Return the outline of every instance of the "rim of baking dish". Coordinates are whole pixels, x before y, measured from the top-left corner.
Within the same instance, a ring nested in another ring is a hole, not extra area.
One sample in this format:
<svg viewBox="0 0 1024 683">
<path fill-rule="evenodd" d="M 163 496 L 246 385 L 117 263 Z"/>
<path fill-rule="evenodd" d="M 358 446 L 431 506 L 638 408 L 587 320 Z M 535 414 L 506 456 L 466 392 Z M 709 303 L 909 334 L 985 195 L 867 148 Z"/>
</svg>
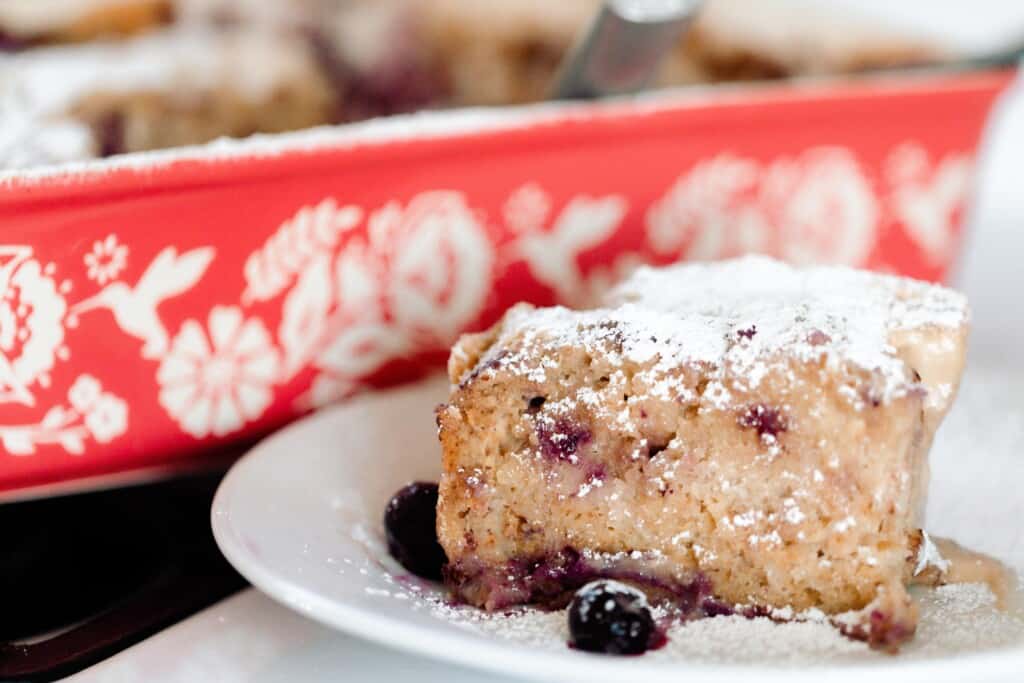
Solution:
<svg viewBox="0 0 1024 683">
<path fill-rule="evenodd" d="M 769 82 L 680 87 L 594 102 L 547 102 L 523 105 L 432 110 L 276 134 L 259 134 L 240 139 L 222 138 L 205 144 L 118 155 L 106 158 L 0 171 L 0 204 L 100 194 L 136 194 L 147 189 L 163 191 L 197 185 L 232 184 L 262 177 L 314 172 L 320 167 L 335 168 L 342 162 L 366 162 L 384 152 L 390 159 L 404 153 L 438 155 L 445 140 L 462 153 L 470 140 L 479 151 L 491 140 L 505 146 L 516 133 L 529 135 L 531 144 L 563 142 L 576 145 L 588 138 L 603 137 L 620 127 L 635 132 L 638 118 L 644 120 L 644 132 L 653 133 L 661 126 L 678 129 L 677 112 L 688 112 L 687 126 L 698 132 L 704 125 L 717 127 L 734 120 L 748 126 L 752 109 L 761 124 L 774 125 L 780 120 L 800 128 L 811 120 L 842 115 L 847 121 L 871 114 L 880 100 L 909 101 L 939 97 L 952 103 L 966 94 L 1003 91 L 1017 76 L 1015 68 L 968 72 L 933 70 L 892 71 L 850 78 L 811 77 Z M 814 104 L 815 108 L 794 116 L 794 107 Z M 287 158 L 302 161 L 289 169 L 280 163 Z M 578 123 L 601 124 L 596 127 L 571 127 Z"/>
</svg>

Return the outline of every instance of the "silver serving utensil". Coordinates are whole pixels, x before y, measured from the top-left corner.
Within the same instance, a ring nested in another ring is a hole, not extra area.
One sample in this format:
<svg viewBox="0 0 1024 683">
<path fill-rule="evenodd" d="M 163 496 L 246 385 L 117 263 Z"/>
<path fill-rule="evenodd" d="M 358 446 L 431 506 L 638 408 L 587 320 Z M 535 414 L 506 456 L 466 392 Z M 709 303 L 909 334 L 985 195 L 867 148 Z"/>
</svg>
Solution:
<svg viewBox="0 0 1024 683">
<path fill-rule="evenodd" d="M 561 70 L 553 95 L 554 99 L 583 99 L 637 92 L 648 84 L 668 51 L 675 46 L 702 4 L 702 0 L 605 0 L 588 29 L 570 52 Z"/>
</svg>

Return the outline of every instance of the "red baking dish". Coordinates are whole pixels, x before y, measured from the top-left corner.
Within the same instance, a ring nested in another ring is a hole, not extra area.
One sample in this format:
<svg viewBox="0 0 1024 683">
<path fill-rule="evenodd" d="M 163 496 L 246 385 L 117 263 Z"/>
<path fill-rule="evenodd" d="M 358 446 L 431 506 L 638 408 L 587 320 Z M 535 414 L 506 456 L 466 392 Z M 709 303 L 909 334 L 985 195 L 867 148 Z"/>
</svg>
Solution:
<svg viewBox="0 0 1024 683">
<path fill-rule="evenodd" d="M 635 263 L 718 258 L 756 250 L 797 262 L 841 262 L 941 281 L 956 256 L 977 146 L 987 114 L 1013 72 L 900 75 L 856 81 L 708 89 L 597 104 L 433 113 L 344 127 L 3 176 L 0 187 L 0 491 L 7 499 L 99 484 L 106 477 L 142 476 L 206 462 L 228 444 L 249 441 L 324 403 L 368 387 L 409 379 L 444 361 L 446 347 L 460 331 L 486 325 L 516 300 L 583 304 Z"/>
</svg>

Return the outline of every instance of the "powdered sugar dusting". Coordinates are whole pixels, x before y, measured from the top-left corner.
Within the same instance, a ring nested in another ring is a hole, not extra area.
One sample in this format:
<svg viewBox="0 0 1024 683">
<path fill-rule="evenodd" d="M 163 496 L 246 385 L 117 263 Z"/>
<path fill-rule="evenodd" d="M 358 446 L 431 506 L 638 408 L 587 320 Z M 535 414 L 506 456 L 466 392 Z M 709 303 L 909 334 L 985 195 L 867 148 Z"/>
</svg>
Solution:
<svg viewBox="0 0 1024 683">
<path fill-rule="evenodd" d="M 553 651 L 565 651 L 569 635 L 566 611 L 562 610 L 547 612 L 531 608 L 521 608 L 504 613 L 495 614 L 464 606 L 450 606 L 440 599 L 428 602 L 428 607 L 435 616 L 461 628 L 486 636 L 497 638 L 534 649 Z"/>
<path fill-rule="evenodd" d="M 785 623 L 777 623 L 765 617 L 750 619 L 733 616 L 700 620 L 675 627 L 668 634 L 669 641 L 666 648 L 651 655 L 666 660 L 683 660 L 696 663 L 762 663 L 811 665 L 835 659 L 876 656 L 865 643 L 844 638 L 833 626 L 813 621 Z"/>
<path fill-rule="evenodd" d="M 703 329 L 700 360 L 717 363 L 746 380 L 747 389 L 755 389 L 780 356 L 808 360 L 824 357 L 831 367 L 844 362 L 877 374 L 882 381 L 877 399 L 884 403 L 908 391 L 907 367 L 889 341 L 894 331 L 936 326 L 955 329 L 967 323 L 967 299 L 954 291 L 903 278 L 875 274 L 844 267 L 795 268 L 768 258 L 754 256 L 711 264 L 685 264 L 662 269 L 642 268 L 610 294 L 610 303 L 628 303 L 677 318 L 699 320 Z M 680 330 L 672 339 L 685 342 L 691 340 L 691 330 Z"/>
<path fill-rule="evenodd" d="M 866 643 L 843 637 L 823 614 L 814 610 L 800 614 L 784 609 L 773 612 L 774 619 L 791 619 L 783 622 L 764 617 L 722 616 L 675 624 L 668 629 L 668 643 L 664 648 L 647 653 L 645 657 L 656 661 L 712 664 L 748 664 L 794 666 L 821 666 L 877 659 L 891 662 L 891 655 L 871 650 Z M 953 584 L 934 589 L 921 590 L 918 596 L 921 618 L 915 638 L 901 649 L 900 659 L 915 659 L 988 650 L 1024 644 L 1024 619 L 1017 613 L 1000 611 L 995 605 L 995 597 L 986 585 L 978 584 Z M 412 591 L 400 598 L 397 592 L 391 597 L 412 600 L 413 609 L 426 611 L 449 624 L 479 635 L 540 651 L 567 652 L 568 627 L 566 610 L 546 611 L 531 608 L 521 608 L 492 614 L 472 607 L 451 604 L 440 593 Z M 663 608 L 657 606 L 652 609 L 658 621 L 671 618 Z"/>
<path fill-rule="evenodd" d="M 942 572 L 949 570 L 950 562 L 943 557 L 927 532 L 922 531 L 922 545 L 918 552 L 918 557 L 914 572 L 915 577 L 931 567 L 933 567 Z"/>
<path fill-rule="evenodd" d="M 922 618 L 915 639 L 907 649 L 908 654 L 920 657 L 943 655 L 1024 644 L 1024 618 L 1019 610 L 1003 611 L 997 608 L 995 595 L 984 584 L 951 584 L 923 593 L 920 604 Z"/>
<path fill-rule="evenodd" d="M 710 377 L 702 398 L 705 405 L 718 409 L 735 408 L 725 376 L 740 389 L 755 390 L 770 372 L 784 370 L 786 361 L 823 361 L 830 367 L 854 367 L 870 373 L 874 382 L 867 393 L 846 386 L 844 396 L 856 407 L 889 402 L 915 389 L 926 390 L 892 344 L 891 335 L 900 331 L 933 328 L 960 329 L 969 320 L 966 299 L 952 290 L 916 281 L 840 267 L 795 268 L 769 258 L 754 256 L 711 264 L 686 264 L 662 269 L 642 268 L 611 292 L 604 308 L 579 312 L 560 307 L 537 309 L 527 306 L 516 307 L 506 316 L 498 342 L 492 347 L 505 355 L 482 360 L 538 381 L 546 377 L 545 359 L 556 349 L 571 346 L 608 358 L 613 364 L 642 366 L 641 378 L 649 396 L 669 396 L 669 373 L 682 366 L 710 368 Z"/>
</svg>

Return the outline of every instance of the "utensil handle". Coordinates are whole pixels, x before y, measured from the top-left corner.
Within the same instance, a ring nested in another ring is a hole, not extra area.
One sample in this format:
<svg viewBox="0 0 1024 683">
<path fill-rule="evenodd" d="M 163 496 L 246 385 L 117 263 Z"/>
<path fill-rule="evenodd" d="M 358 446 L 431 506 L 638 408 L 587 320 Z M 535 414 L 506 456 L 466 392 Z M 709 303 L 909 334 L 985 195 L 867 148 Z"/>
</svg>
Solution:
<svg viewBox="0 0 1024 683">
<path fill-rule="evenodd" d="M 700 5 L 697 0 L 609 0 L 604 3 L 588 29 L 571 51 L 558 79 L 554 94 L 555 99 L 581 99 L 636 92 L 647 86 L 666 53 L 674 47 Z"/>
</svg>

